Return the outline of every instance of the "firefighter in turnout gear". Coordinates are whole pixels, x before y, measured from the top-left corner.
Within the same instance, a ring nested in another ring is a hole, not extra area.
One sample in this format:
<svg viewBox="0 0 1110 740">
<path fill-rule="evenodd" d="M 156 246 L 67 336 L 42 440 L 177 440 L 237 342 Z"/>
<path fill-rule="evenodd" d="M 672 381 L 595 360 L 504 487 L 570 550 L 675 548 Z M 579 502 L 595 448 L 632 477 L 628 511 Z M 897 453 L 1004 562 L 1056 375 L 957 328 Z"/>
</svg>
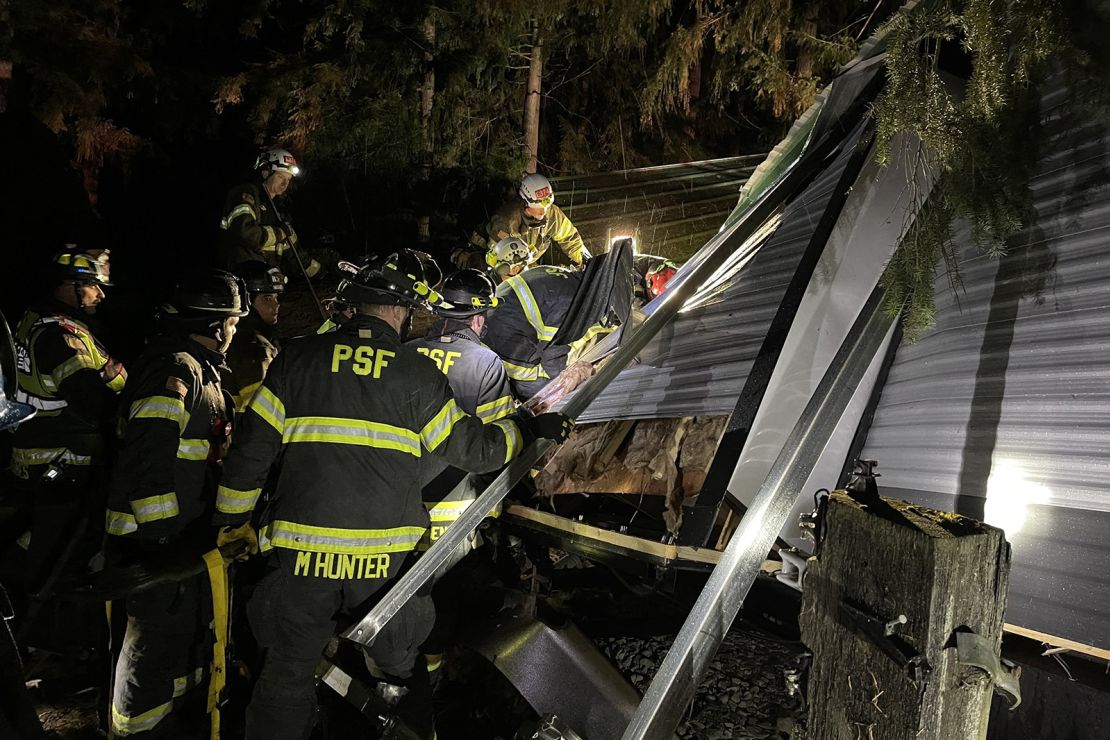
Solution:
<svg viewBox="0 0 1110 740">
<path fill-rule="evenodd" d="M 470 248 L 456 251 L 455 258 L 460 267 L 490 267 L 502 278 L 519 272 L 529 266 L 536 264 L 552 244 L 556 244 L 572 263 L 581 266 L 591 255 L 577 229 L 561 209 L 555 205 L 554 191 L 548 179 L 540 174 L 529 174 L 522 179 L 515 196 L 500 207 L 487 224 L 484 233 L 477 231 L 471 236 Z M 530 254 L 525 265 L 519 266 L 501 259 L 495 247 L 507 237 L 517 237 L 527 245 Z M 482 265 L 473 263 L 484 260 Z"/>
<path fill-rule="evenodd" d="M 215 468 L 227 444 L 233 408 L 221 388 L 219 370 L 239 319 L 248 313 L 245 285 L 229 273 L 216 270 L 182 281 L 160 311 L 160 330 L 135 366 L 121 409 L 124 437 L 109 489 L 106 553 L 110 560 L 127 562 L 163 558 L 194 548 L 198 554 L 211 547 Z M 126 632 L 116 667 L 110 714 L 111 729 L 116 736 L 183 738 L 197 736 L 204 723 L 206 693 L 201 687 L 212 649 L 210 592 L 204 574 L 184 581 L 161 584 L 128 597 Z"/>
<path fill-rule="evenodd" d="M 362 617 L 382 588 L 396 577 L 428 527 L 429 518 L 420 496 L 421 469 L 430 455 L 471 471 L 492 471 L 517 455 L 535 429 L 548 434 L 542 416 L 526 422 L 504 417 L 487 425 L 460 410 L 447 381 L 434 362 L 402 342 L 413 308 L 439 304 L 442 300 L 425 282 L 420 258 L 406 249 L 369 263 L 340 283 L 339 298 L 359 312 L 335 331 L 293 339 L 282 349 L 244 416 L 225 466 L 217 503 L 216 524 L 240 527 L 249 522 L 272 465 L 282 460 L 272 502 L 260 525 L 258 540 L 269 556 L 269 570 L 248 604 L 248 619 L 266 656 L 246 715 L 248 740 L 307 738 L 315 719 L 314 674 L 323 649 L 341 622 Z M 428 598 L 411 600 L 367 650 L 379 673 L 409 689 L 395 710 L 419 737 L 434 737 L 426 673 L 416 659 L 433 617 Z M 345 262 L 340 269 L 357 269 Z"/>
<path fill-rule="evenodd" d="M 485 332 L 486 312 L 499 304 L 491 280 L 478 270 L 464 270 L 448 276 L 440 292 L 445 304 L 437 312 L 444 317 L 426 337 L 408 342 L 416 351 L 431 358 L 446 376 L 459 408 L 487 424 L 514 415 L 516 406 L 507 375 L 499 357 L 480 341 Z M 454 489 L 466 476 L 467 472 L 430 459 L 421 470 L 424 500 L 431 518 L 431 526 L 419 549 L 425 549 L 459 516 L 481 491 L 468 489 L 465 493 L 454 493 Z M 465 548 L 458 556 L 465 555 Z"/>
<path fill-rule="evenodd" d="M 426 337 L 409 342 L 417 351 L 430 357 L 446 376 L 459 407 L 487 424 L 514 415 L 517 406 L 501 359 L 480 341 L 485 329 L 485 314 L 499 303 L 492 281 L 478 270 L 463 270 L 447 277 L 440 292 L 446 304 L 437 311 L 443 318 Z M 417 549 L 426 550 L 473 502 L 489 481 L 489 476 L 468 476 L 467 471 L 430 459 L 422 472 L 422 496 L 430 517 L 430 526 Z M 422 647 L 430 674 L 435 680 L 457 619 L 457 610 L 464 599 L 459 592 L 468 590 L 470 582 L 454 573 L 437 579 L 432 593 L 436 614 L 434 630 Z M 444 574 L 482 542 L 475 531 L 456 551 L 442 569 Z M 490 515 L 499 515 L 500 507 Z"/>
<path fill-rule="evenodd" d="M 126 372 L 94 335 L 91 318 L 110 284 L 109 252 L 71 250 L 54 256 L 51 267 L 55 284 L 50 296 L 26 311 L 15 332 L 18 378 L 15 400 L 35 408 L 38 414 L 14 432 L 11 466 L 19 508 L 29 514 L 27 553 L 28 561 L 6 582 L 37 591 L 78 529 L 83 518 L 91 516 L 95 524 L 87 530 L 95 533 L 103 503 L 103 471 L 119 394 L 125 386 Z M 91 553 L 74 552 L 71 560 L 83 563 Z"/>
<path fill-rule="evenodd" d="M 278 269 L 258 260 L 238 265 L 233 272 L 244 281 L 250 301 L 250 313 L 236 326 L 236 339 L 227 352 L 226 364 L 229 371 L 223 379 L 223 388 L 232 395 L 237 413 L 242 413 L 261 384 L 270 365 L 280 348 L 275 329 L 280 313 L 280 296 L 284 291 L 288 278 Z"/>
<path fill-rule="evenodd" d="M 221 245 L 221 254 L 224 265 L 229 269 L 244 262 L 259 260 L 280 268 L 287 274 L 299 275 L 303 266 L 305 274 L 311 279 L 323 270 L 320 262 L 298 252 L 298 237 L 286 214 L 277 207 L 277 201 L 289 188 L 293 179 L 301 173 L 294 156 L 285 149 L 271 149 L 256 159 L 255 170 L 261 179 L 237 186 L 228 193 L 220 226 L 224 233 Z"/>
</svg>

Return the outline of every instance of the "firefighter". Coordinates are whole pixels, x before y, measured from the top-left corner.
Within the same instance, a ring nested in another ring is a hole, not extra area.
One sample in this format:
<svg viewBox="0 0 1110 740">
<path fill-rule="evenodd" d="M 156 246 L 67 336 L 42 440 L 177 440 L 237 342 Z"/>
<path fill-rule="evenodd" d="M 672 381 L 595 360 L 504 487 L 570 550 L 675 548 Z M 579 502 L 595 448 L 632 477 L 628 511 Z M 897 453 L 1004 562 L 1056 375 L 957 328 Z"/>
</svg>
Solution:
<svg viewBox="0 0 1110 740">
<path fill-rule="evenodd" d="M 430 454 L 470 471 L 491 471 L 513 458 L 532 436 L 564 439 L 573 422 L 555 413 L 524 421 L 505 417 L 486 425 L 459 409 L 447 381 L 433 361 L 402 343 L 413 309 L 441 302 L 426 283 L 419 258 L 407 249 L 371 261 L 340 284 L 339 297 L 358 312 L 336 330 L 288 341 L 248 408 L 225 466 L 217 503 L 216 523 L 245 533 L 272 464 L 281 459 L 274 496 L 258 537 L 271 568 L 248 603 L 248 619 L 266 655 L 247 713 L 247 739 L 306 738 L 314 722 L 315 668 L 339 621 L 362 618 L 378 591 L 396 576 L 429 525 L 419 492 L 421 469 Z M 420 737 L 434 737 L 426 674 L 415 659 L 433 618 L 429 599 L 410 600 L 374 642 L 369 656 L 389 682 L 409 689 L 395 710 Z"/>
<path fill-rule="evenodd" d="M 198 555 L 210 548 L 212 532 L 209 520 L 215 495 L 214 470 L 227 443 L 233 409 L 221 388 L 219 369 L 235 332 L 236 323 L 247 314 L 247 294 L 243 282 L 229 273 L 216 270 L 182 280 L 159 314 L 159 334 L 153 338 L 136 364 L 124 398 L 122 443 L 109 488 L 106 553 L 111 561 L 158 561 L 192 550 Z M 128 597 L 126 632 L 116 667 L 109 721 L 114 735 L 175 738 L 196 736 L 203 720 L 206 691 L 199 690 L 211 652 L 209 590 L 204 575 L 152 587 Z"/>
<path fill-rule="evenodd" d="M 287 215 L 277 207 L 277 202 L 288 190 L 294 178 L 300 174 L 300 169 L 293 155 L 285 149 L 271 149 L 259 156 L 254 167 L 259 179 L 235 187 L 228 193 L 220 226 L 224 233 L 221 245 L 223 263 L 228 269 L 244 262 L 259 260 L 280 268 L 287 274 L 299 275 L 303 271 L 310 278 L 317 276 L 322 270 L 321 262 L 299 252 L 297 235 Z"/>
<path fill-rule="evenodd" d="M 566 318 L 586 273 L 567 268 L 551 266 L 538 266 L 505 280 L 496 290 L 500 304 L 488 314 L 485 342 L 502 360 L 516 397 L 522 401 L 529 399 L 566 368 L 571 360 L 590 339 L 616 327 L 608 316 L 599 316 L 598 321 L 570 342 L 556 344 L 552 341 Z"/>
<path fill-rule="evenodd" d="M 514 415 L 517 406 L 504 368 L 499 357 L 480 341 L 485 332 L 486 312 L 498 305 L 493 282 L 479 270 L 463 270 L 447 276 L 440 293 L 446 304 L 437 312 L 445 318 L 425 337 L 408 342 L 417 351 L 430 357 L 445 375 L 460 408 L 486 424 Z M 417 549 L 426 550 L 467 509 L 488 483 L 488 476 L 468 476 L 465 471 L 430 459 L 422 472 L 422 496 L 430 517 L 430 526 Z M 428 670 L 434 681 L 443 662 L 443 653 L 455 625 L 459 606 L 469 594 L 470 581 L 456 571 L 444 580 L 438 579 L 432 594 L 436 611 L 435 628 L 423 646 Z M 456 551 L 441 571 L 447 572 L 482 541 L 476 531 Z"/>
<path fill-rule="evenodd" d="M 431 358 L 445 375 L 460 409 L 487 424 L 514 415 L 516 408 L 508 377 L 498 355 L 483 344 L 481 338 L 485 334 L 486 312 L 499 304 L 491 280 L 478 270 L 462 270 L 447 277 L 440 294 L 446 304 L 437 311 L 443 318 L 426 337 L 407 343 L 418 352 Z M 424 549 L 437 539 L 451 522 L 458 518 L 480 491 L 468 490 L 464 493 L 453 494 L 454 489 L 465 477 L 465 472 L 439 461 L 429 461 L 422 471 L 423 496 L 431 518 L 431 526 L 420 549 Z"/>
<path fill-rule="evenodd" d="M 642 304 L 654 299 L 663 293 L 670 281 L 677 274 L 678 265 L 674 262 L 667 258 L 654 255 L 638 254 L 634 258 L 634 270 L 637 278 L 636 285 L 636 296 Z"/>
<path fill-rule="evenodd" d="M 231 394 L 237 413 L 242 413 L 262 382 L 267 370 L 280 348 L 276 332 L 280 309 L 280 297 L 288 280 L 280 270 L 257 260 L 238 265 L 233 272 L 244 281 L 249 298 L 250 312 L 236 327 L 236 339 L 227 352 L 226 365 L 230 372 L 225 374 L 222 387 Z"/>
<path fill-rule="evenodd" d="M 55 255 L 51 265 L 54 286 L 50 295 L 26 312 L 15 330 L 18 376 L 16 400 L 34 407 L 38 414 L 14 433 L 11 467 L 17 494 L 30 511 L 28 561 L 14 581 L 32 591 L 39 589 L 72 538 L 77 537 L 83 517 L 99 514 L 103 506 L 103 474 L 118 397 L 126 382 L 126 372 L 93 334 L 93 316 L 111 284 L 108 250 L 70 250 Z M 71 555 L 75 562 L 82 554 Z"/>
<path fill-rule="evenodd" d="M 529 252 L 526 267 L 536 264 L 554 242 L 574 265 L 581 266 L 591 255 L 577 229 L 561 209 L 555 205 L 554 191 L 549 180 L 541 174 L 530 174 L 523 177 L 514 197 L 501 206 L 486 225 L 484 234 L 479 231 L 472 234 L 470 248 L 456 251 L 456 259 L 461 267 L 480 267 L 475 262 L 482 260 L 501 277 L 513 274 L 514 264 L 503 262 L 495 247 L 506 237 L 518 237 L 527 245 Z"/>
</svg>

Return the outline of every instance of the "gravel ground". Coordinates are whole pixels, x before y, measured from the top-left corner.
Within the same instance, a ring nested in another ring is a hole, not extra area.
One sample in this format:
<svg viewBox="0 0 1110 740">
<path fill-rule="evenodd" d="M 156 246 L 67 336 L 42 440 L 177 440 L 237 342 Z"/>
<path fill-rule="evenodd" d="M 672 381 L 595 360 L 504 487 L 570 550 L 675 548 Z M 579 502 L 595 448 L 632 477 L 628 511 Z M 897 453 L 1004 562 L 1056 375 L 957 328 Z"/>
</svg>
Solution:
<svg viewBox="0 0 1110 740">
<path fill-rule="evenodd" d="M 795 658 L 802 650 L 800 645 L 771 639 L 758 632 L 736 624 L 729 633 L 710 666 L 706 678 L 698 688 L 693 702 L 677 732 L 677 737 L 686 740 L 767 740 L 799 740 L 805 736 L 800 726 L 804 716 L 800 701 L 788 695 L 785 672 L 795 667 Z M 645 638 L 604 638 L 597 641 L 598 645 L 640 692 L 645 691 L 673 641 L 673 636 Z"/>
</svg>

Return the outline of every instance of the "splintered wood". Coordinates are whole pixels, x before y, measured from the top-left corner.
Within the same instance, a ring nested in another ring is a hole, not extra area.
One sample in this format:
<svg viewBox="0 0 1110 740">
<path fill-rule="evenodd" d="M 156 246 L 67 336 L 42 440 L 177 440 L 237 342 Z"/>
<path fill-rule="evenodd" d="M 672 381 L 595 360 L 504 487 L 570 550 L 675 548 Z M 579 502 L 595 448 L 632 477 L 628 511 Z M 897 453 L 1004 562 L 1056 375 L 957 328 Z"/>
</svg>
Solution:
<svg viewBox="0 0 1110 740">
<path fill-rule="evenodd" d="M 569 441 L 560 448 L 536 479 L 537 493 L 546 496 L 573 493 L 626 493 L 664 496 L 668 498 L 668 510 L 677 515 L 682 499 L 699 493 L 728 417 L 686 417 L 688 418 L 627 421 L 615 421 L 579 427 Z M 668 523 L 677 526 L 677 518 L 668 517 Z"/>
<path fill-rule="evenodd" d="M 985 738 L 993 685 L 984 673 L 957 662 L 956 632 L 969 630 L 985 638 L 996 655 L 1000 647 L 1010 559 L 1009 546 L 999 530 L 962 517 L 884 498 L 897 513 L 885 516 L 881 507 L 873 511 L 841 491 L 830 496 L 825 533 L 817 557 L 811 560 L 805 575 L 800 623 L 803 641 L 813 654 L 808 693 L 810 740 L 967 740 Z"/>
</svg>

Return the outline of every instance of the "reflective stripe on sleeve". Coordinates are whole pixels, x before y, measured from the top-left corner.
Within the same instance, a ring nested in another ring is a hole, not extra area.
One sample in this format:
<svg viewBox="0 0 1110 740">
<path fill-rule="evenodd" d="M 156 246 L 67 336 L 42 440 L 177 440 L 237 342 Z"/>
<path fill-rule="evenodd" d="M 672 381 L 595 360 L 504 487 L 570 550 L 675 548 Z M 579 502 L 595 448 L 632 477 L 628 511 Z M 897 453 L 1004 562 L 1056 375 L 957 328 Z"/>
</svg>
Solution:
<svg viewBox="0 0 1110 740">
<path fill-rule="evenodd" d="M 518 365 L 502 358 L 502 362 L 510 379 L 523 382 L 534 381 L 541 379 L 550 379 L 540 364 L 534 365 Z"/>
<path fill-rule="evenodd" d="M 244 514 L 253 510 L 261 493 L 261 487 L 244 491 L 221 485 L 218 488 L 216 504 L 217 511 L 229 514 Z"/>
<path fill-rule="evenodd" d="M 180 512 L 178 502 L 175 492 L 168 493 L 132 500 L 131 507 L 134 513 L 134 519 L 139 524 L 176 517 Z"/>
<path fill-rule="evenodd" d="M 476 416 L 484 423 L 488 423 L 512 414 L 515 410 L 516 404 L 512 396 L 504 396 L 500 398 L 485 404 L 479 405 L 476 410 Z"/>
<path fill-rule="evenodd" d="M 454 399 L 450 399 L 435 417 L 424 426 L 420 435 L 424 445 L 429 451 L 433 451 L 449 437 L 456 423 L 467 416 L 457 405 Z"/>
<path fill-rule="evenodd" d="M 262 246 L 262 252 L 276 252 L 277 235 L 273 227 L 264 225 L 263 230 L 266 236 Z"/>
<path fill-rule="evenodd" d="M 285 435 L 286 419 L 286 414 L 283 402 L 267 387 L 263 385 L 257 391 L 249 404 L 248 409 L 254 412 L 273 427 L 280 434 Z"/>
<path fill-rule="evenodd" d="M 165 419 L 177 423 L 180 431 L 184 430 L 189 418 L 189 414 L 185 409 L 184 403 L 181 399 L 163 396 L 153 396 L 135 401 L 131 406 L 129 412 L 129 419 Z"/>
<path fill-rule="evenodd" d="M 506 464 L 521 451 L 524 445 L 521 432 L 515 421 L 508 419 L 501 419 L 491 423 L 501 428 L 505 435 L 506 441 L 506 451 L 505 462 Z"/>
<path fill-rule="evenodd" d="M 263 528 L 262 534 L 271 546 L 302 551 L 353 554 L 364 554 L 406 552 L 414 550 L 425 530 L 423 527 L 412 526 L 383 529 L 362 529 L 328 528 L 277 520 Z"/>
<path fill-rule="evenodd" d="M 100 369 L 94 358 L 82 351 L 81 351 L 58 365 L 49 375 L 53 381 L 55 388 L 60 387 L 63 381 L 77 372 L 88 369 L 96 371 Z"/>
<path fill-rule="evenodd" d="M 207 459 L 210 448 L 210 442 L 206 439 L 189 439 L 183 438 L 179 440 L 177 455 L 178 459 L 198 461 Z"/>
<path fill-rule="evenodd" d="M 106 511 L 105 528 L 107 533 L 113 535 L 122 536 L 137 531 L 137 523 L 134 515 L 128 512 L 120 512 L 109 509 Z"/>
<path fill-rule="evenodd" d="M 257 216 L 254 210 L 248 204 L 240 204 L 230 211 L 226 217 L 221 222 L 221 227 L 225 229 L 229 228 L 232 222 L 237 218 L 244 215 L 248 216 L 253 220 L 257 220 Z"/>
<path fill-rule="evenodd" d="M 421 457 L 420 438 L 416 433 L 404 428 L 386 424 L 353 419 L 334 417 L 293 417 L 286 420 L 283 443 L 325 443 L 348 444 L 395 450 L 411 454 L 416 457 Z"/>
<path fill-rule="evenodd" d="M 538 339 L 545 342 L 553 339 L 559 328 L 548 326 L 543 322 L 541 312 L 533 294 L 524 278 L 518 275 L 507 278 L 507 282 L 517 296 L 520 302 L 526 318 L 535 331 Z"/>
</svg>

